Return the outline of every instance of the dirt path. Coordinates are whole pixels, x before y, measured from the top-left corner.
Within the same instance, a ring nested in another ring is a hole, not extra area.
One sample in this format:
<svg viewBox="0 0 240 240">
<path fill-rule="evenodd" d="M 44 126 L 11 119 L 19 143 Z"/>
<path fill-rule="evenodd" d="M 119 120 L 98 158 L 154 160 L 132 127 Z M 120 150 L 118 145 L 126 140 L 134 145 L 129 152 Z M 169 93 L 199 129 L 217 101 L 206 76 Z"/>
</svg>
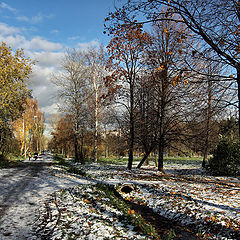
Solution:
<svg viewBox="0 0 240 240">
<path fill-rule="evenodd" d="M 38 209 L 42 201 L 46 198 L 48 194 L 60 189 L 74 186 L 78 184 L 84 184 L 88 182 L 83 179 L 74 177 L 55 171 L 50 166 L 53 158 L 49 155 L 47 156 L 42 156 L 36 161 L 30 161 L 26 162 L 21 166 L 17 168 L 4 169 L 0 169 L 0 240 L 8 239 L 9 240 L 38 239 L 35 235 L 32 229 L 34 227 L 34 223 L 38 217 Z"/>
</svg>

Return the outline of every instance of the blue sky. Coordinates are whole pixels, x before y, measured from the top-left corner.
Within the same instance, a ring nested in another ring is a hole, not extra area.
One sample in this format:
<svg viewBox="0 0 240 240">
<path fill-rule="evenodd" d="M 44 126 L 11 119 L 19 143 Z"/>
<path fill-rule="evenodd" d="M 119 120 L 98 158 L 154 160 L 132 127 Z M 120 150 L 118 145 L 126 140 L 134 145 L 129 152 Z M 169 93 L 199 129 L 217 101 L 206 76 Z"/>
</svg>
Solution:
<svg viewBox="0 0 240 240">
<path fill-rule="evenodd" d="M 112 10 L 114 5 L 114 0 L 70 0 L 68 1 L 62 0 L 9 0 L 4 2 L 0 2 L 0 22 L 5 23 L 12 27 L 15 27 L 22 30 L 22 33 L 28 38 L 35 36 L 40 36 L 50 41 L 60 43 L 67 46 L 75 44 L 79 42 L 89 42 L 94 40 L 98 40 L 106 44 L 106 37 L 103 33 L 104 27 L 103 29 L 104 19 L 108 12 Z"/>
<path fill-rule="evenodd" d="M 68 48 L 85 48 L 89 46 L 94 46 L 100 43 L 106 45 L 109 40 L 107 36 L 103 34 L 104 28 L 104 19 L 110 11 L 114 10 L 114 0 L 22 0 L 8 0 L 0 1 L 0 42 L 5 41 L 12 49 L 23 48 L 25 55 L 36 61 L 30 81 L 29 88 L 33 89 L 33 96 L 37 97 L 41 111 L 45 113 L 47 126 L 47 132 L 51 131 L 49 123 L 51 116 L 57 112 L 57 101 L 54 97 L 56 94 L 56 88 L 51 82 L 51 74 L 57 69 L 67 47 Z"/>
</svg>

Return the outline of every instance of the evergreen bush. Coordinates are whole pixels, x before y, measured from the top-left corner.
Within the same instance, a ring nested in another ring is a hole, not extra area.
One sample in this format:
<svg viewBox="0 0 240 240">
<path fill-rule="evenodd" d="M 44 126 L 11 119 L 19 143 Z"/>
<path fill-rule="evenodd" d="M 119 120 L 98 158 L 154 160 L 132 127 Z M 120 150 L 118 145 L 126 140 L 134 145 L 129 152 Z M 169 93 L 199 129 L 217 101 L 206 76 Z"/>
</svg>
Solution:
<svg viewBox="0 0 240 240">
<path fill-rule="evenodd" d="M 211 172 L 217 175 L 220 175 L 231 176 L 239 174 L 240 166 L 240 143 L 239 141 L 235 141 L 224 138 L 222 138 L 213 152 L 213 157 L 210 158 L 208 162 L 208 167 Z"/>
</svg>

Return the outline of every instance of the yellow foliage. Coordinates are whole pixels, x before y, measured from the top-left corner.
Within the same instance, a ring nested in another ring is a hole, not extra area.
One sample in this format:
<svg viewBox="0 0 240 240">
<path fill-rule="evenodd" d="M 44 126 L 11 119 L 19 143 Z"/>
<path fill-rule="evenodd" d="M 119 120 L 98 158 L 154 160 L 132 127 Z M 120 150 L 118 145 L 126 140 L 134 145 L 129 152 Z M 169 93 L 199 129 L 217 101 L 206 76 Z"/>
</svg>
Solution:
<svg viewBox="0 0 240 240">
<path fill-rule="evenodd" d="M 13 125 L 14 134 L 17 140 L 20 142 L 21 146 L 21 153 L 25 147 L 25 150 L 29 149 L 31 142 L 34 138 L 32 137 L 40 139 L 43 135 L 44 127 L 44 123 L 45 119 L 42 112 L 38 109 L 38 103 L 36 99 L 34 100 L 27 98 L 26 101 L 23 106 L 24 111 L 21 117 L 14 121 L 12 125 Z"/>
<path fill-rule="evenodd" d="M 164 67 L 164 65 L 162 65 L 158 67 L 159 72 L 160 71 L 163 71 Z"/>
<path fill-rule="evenodd" d="M 164 28 L 164 33 L 168 33 L 168 29 Z"/>
<path fill-rule="evenodd" d="M 29 59 L 24 57 L 24 53 L 22 49 L 20 50 L 16 50 L 14 53 L 11 48 L 4 43 L 0 44 L 0 106 L 1 118 L 10 119 L 14 119 L 21 111 L 22 104 L 25 102 L 26 96 L 30 93 L 26 86 L 26 79 L 28 79 L 32 69 L 33 62 Z"/>
</svg>

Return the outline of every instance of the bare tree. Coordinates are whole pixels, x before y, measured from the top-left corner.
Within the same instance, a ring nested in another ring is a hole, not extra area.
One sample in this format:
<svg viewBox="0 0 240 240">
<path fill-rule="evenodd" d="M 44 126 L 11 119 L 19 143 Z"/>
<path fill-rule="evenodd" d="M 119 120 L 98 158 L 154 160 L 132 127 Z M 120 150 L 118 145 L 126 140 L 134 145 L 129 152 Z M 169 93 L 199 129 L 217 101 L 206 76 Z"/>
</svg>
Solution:
<svg viewBox="0 0 240 240">
<path fill-rule="evenodd" d="M 79 155 L 79 143 L 80 131 L 84 124 L 85 118 L 84 114 L 86 111 L 86 100 L 88 96 L 86 91 L 87 77 L 87 67 L 85 63 L 85 56 L 82 51 L 74 49 L 72 50 L 67 50 L 64 58 L 62 62 L 58 73 L 54 74 L 52 77 L 53 83 L 55 83 L 58 88 L 58 97 L 61 103 L 59 106 L 60 111 L 71 114 L 73 117 L 74 141 L 75 157 L 75 161 L 81 161 L 82 164 L 84 161 L 83 157 Z"/>
<path fill-rule="evenodd" d="M 240 65 L 240 40 L 239 36 L 240 10 L 240 2 L 237 0 L 221 0 L 217 1 L 207 0 L 201 0 L 197 1 L 193 0 L 188 1 L 182 0 L 129 0 L 124 6 L 118 9 L 114 13 L 110 13 L 108 18 L 105 20 L 118 19 L 116 25 L 112 25 L 113 30 L 121 20 L 123 25 L 130 24 L 142 24 L 152 22 L 164 21 L 169 20 L 180 23 L 184 23 L 191 32 L 193 36 L 200 41 L 199 49 L 193 49 L 193 54 L 198 52 L 207 59 L 209 58 L 209 51 L 211 51 L 211 58 L 216 59 L 227 65 L 228 69 L 225 76 L 224 81 L 235 81 L 237 86 L 238 106 L 238 114 L 240 115 Z M 239 134 L 240 132 L 240 121 L 238 121 L 239 127 Z M 230 73 L 235 71 L 235 74 Z"/>
<path fill-rule="evenodd" d="M 138 100 L 139 104 L 140 123 L 140 132 L 143 131 L 143 127 L 148 129 L 147 134 L 151 139 L 149 143 L 144 142 L 144 136 L 141 135 L 142 143 L 144 143 L 145 155 L 138 167 L 142 165 L 148 154 L 157 147 L 158 151 L 158 170 L 163 171 L 163 158 L 166 147 L 169 146 L 174 138 L 179 138 L 179 122 L 183 121 L 184 113 L 184 98 L 186 98 L 188 89 L 187 78 L 189 77 L 189 73 L 183 60 L 182 52 L 187 51 L 184 41 L 185 37 L 185 28 L 178 28 L 175 24 L 170 21 L 165 22 L 157 23 L 154 26 L 154 30 L 152 36 L 152 44 L 146 49 L 146 74 L 140 86 L 140 92 L 139 96 L 144 98 Z M 148 128 L 146 121 L 150 121 L 150 125 Z"/>
<path fill-rule="evenodd" d="M 94 134 L 94 161 L 97 162 L 98 142 L 98 135 L 100 122 L 100 118 L 103 113 L 104 103 L 103 99 L 103 95 L 106 93 L 104 81 L 104 77 L 106 74 L 105 68 L 106 60 L 106 54 L 102 46 L 98 47 L 100 48 L 93 48 L 89 49 L 85 52 L 86 60 L 86 64 L 88 67 L 88 72 L 89 72 L 88 76 L 89 86 L 88 85 L 89 91 L 89 100 L 88 100 L 93 107 Z"/>
<path fill-rule="evenodd" d="M 118 98 L 118 102 L 122 104 L 126 109 L 128 113 L 129 145 L 129 150 L 128 169 L 132 169 L 133 157 L 134 145 L 135 135 L 134 137 L 135 129 L 135 117 L 134 113 L 135 105 L 135 100 L 134 95 L 136 82 L 138 78 L 138 74 L 141 68 L 141 64 L 143 51 L 146 44 L 149 41 L 148 34 L 142 30 L 142 28 L 138 26 L 135 28 L 133 25 L 128 28 L 122 27 L 109 31 L 109 34 L 113 36 L 108 46 L 108 51 L 109 57 L 107 65 L 108 70 L 111 74 L 106 79 L 106 84 L 108 87 L 110 94 L 114 93 Z"/>
</svg>

